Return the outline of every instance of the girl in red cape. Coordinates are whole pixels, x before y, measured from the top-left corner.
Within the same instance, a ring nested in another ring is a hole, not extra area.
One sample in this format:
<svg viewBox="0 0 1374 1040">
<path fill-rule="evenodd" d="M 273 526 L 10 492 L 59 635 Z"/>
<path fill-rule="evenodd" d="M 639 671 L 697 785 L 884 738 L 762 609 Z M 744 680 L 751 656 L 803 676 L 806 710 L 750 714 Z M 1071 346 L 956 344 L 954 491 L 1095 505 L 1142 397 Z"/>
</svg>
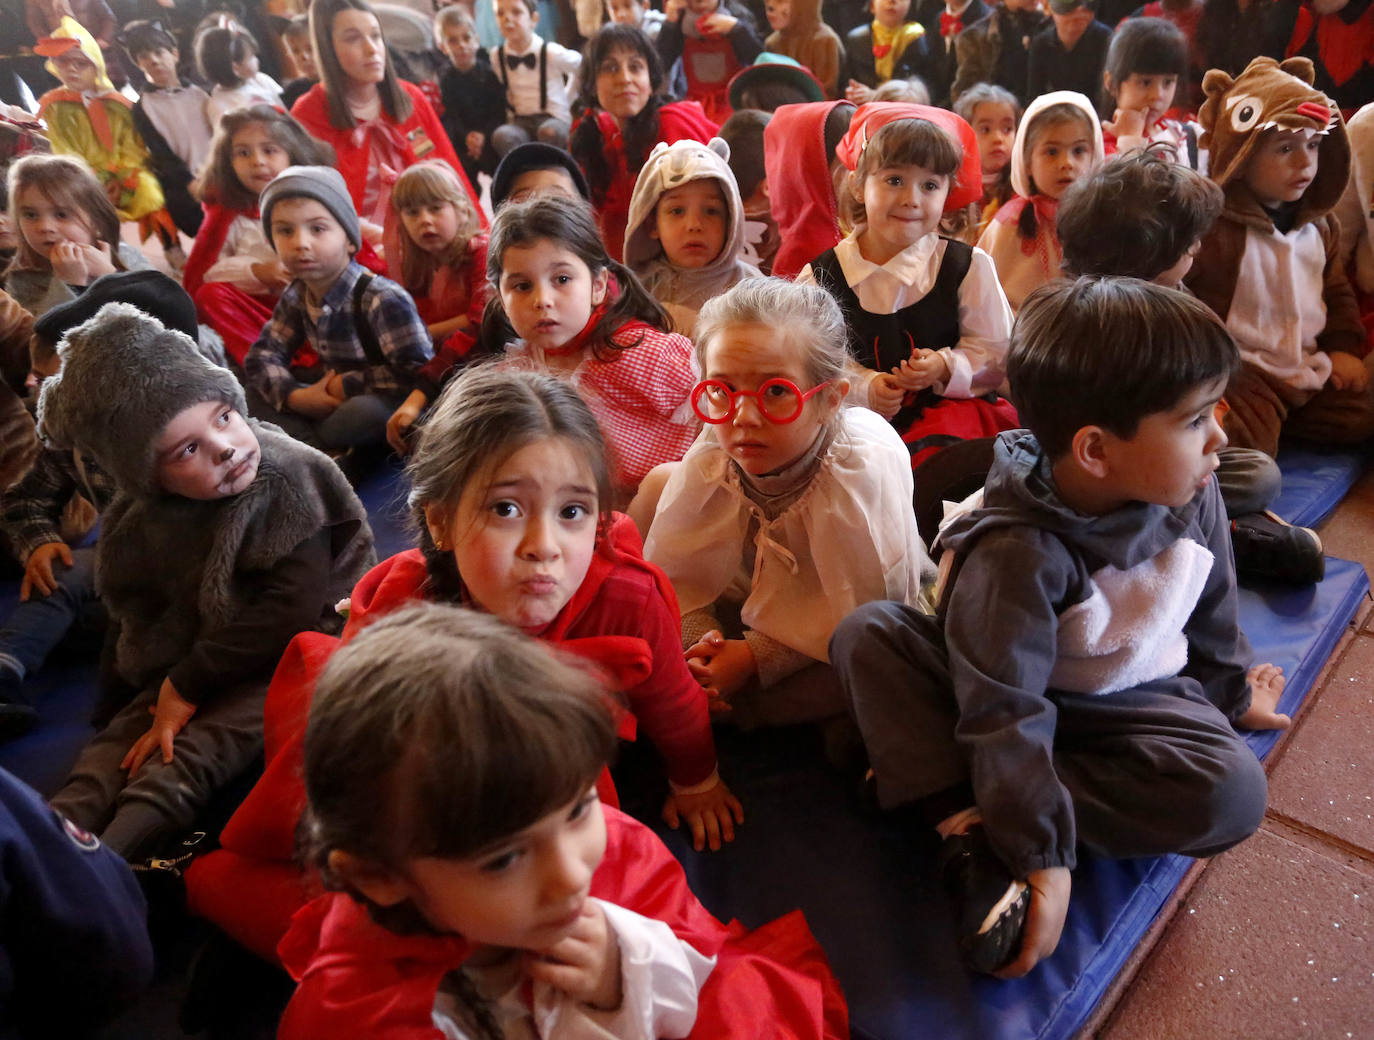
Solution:
<svg viewBox="0 0 1374 1040">
<path fill-rule="evenodd" d="M 291 112 L 313 136 L 334 148 L 338 168 L 349 189 L 355 208 L 363 222 L 364 238 L 375 245 L 380 241 L 388 210 L 392 185 L 403 170 L 423 158 L 443 160 L 455 170 L 485 228 L 478 194 L 473 190 L 433 107 L 419 88 L 396 77 L 377 16 L 366 0 L 317 0 L 310 8 L 311 34 L 322 80 L 296 101 Z"/>
<path fill-rule="evenodd" d="M 424 600 L 470 606 L 589 660 L 603 670 L 628 711 L 619 718 L 619 734 L 631 740 L 641 727 L 663 759 L 671 788 L 662 815 L 671 826 L 686 821 L 698 849 L 731 840 L 743 809 L 719 777 L 705 693 L 683 660 L 677 600 L 663 572 L 645 561 L 631 520 L 609 511 L 610 479 L 601 432 L 590 409 L 567 383 L 543 373 L 479 365 L 456 376 L 422 424 L 409 466 L 411 508 L 420 529 L 420 547 L 392 556 L 367 573 L 353 590 L 343 644 L 380 616 Z M 329 640 L 297 639 L 289 646 L 269 691 L 264 721 L 267 764 L 263 777 L 224 829 L 221 850 L 203 858 L 188 875 L 189 898 L 195 909 L 251 949 L 270 957 L 289 917 L 309 896 L 292 861 L 292 837 L 303 800 L 300 778 L 302 716 L 315 680 L 336 644 Z M 602 796 L 615 797 L 607 774 Z"/>
<path fill-rule="evenodd" d="M 719 924 L 692 896 L 675 861 L 644 826 L 600 805 L 594 782 L 616 740 L 605 688 L 594 673 L 485 615 L 430 603 L 406 608 L 377 622 L 333 657 L 317 684 L 305 740 L 304 773 L 308 804 L 301 831 L 303 852 L 332 890 L 299 912 L 279 949 L 299 985 L 278 1029 L 282 1040 L 329 1035 L 386 1038 L 604 1037 L 845 1036 L 844 999 L 798 913 L 749 936 Z M 787 967 L 764 953 L 770 944 L 791 954 Z"/>
</svg>

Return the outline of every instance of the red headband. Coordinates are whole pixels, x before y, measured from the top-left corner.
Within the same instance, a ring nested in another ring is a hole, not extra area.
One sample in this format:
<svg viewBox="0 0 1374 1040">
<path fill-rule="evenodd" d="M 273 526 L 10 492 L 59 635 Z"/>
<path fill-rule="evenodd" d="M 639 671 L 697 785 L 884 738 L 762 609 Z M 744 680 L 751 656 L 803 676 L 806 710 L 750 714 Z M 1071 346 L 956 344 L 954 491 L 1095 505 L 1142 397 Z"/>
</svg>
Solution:
<svg viewBox="0 0 1374 1040">
<path fill-rule="evenodd" d="M 945 213 L 956 211 L 980 199 L 983 191 L 981 165 L 976 136 L 968 123 L 953 112 L 935 107 L 902 102 L 870 102 L 859 107 L 854 114 L 847 132 L 836 149 L 836 155 L 850 171 L 855 171 L 867 142 L 885 125 L 903 119 L 921 119 L 935 124 L 962 147 L 962 160 L 959 168 L 951 179 L 949 192 L 944 208 Z"/>
</svg>

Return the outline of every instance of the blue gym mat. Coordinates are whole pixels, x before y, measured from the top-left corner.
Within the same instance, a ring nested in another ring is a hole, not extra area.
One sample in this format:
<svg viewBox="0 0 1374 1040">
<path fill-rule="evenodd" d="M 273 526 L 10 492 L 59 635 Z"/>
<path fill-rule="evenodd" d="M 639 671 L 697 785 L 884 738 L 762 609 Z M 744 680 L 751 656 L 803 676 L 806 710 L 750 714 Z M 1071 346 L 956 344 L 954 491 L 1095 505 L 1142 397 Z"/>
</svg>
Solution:
<svg viewBox="0 0 1374 1040">
<path fill-rule="evenodd" d="M 699 896 L 718 915 L 756 925 L 801 906 L 850 998 L 854 1036 L 871 1040 L 901 1040 L 913 1036 L 955 1040 L 1066 1040 L 1080 1029 L 1193 861 L 1180 856 L 1134 861 L 1086 860 L 1074 874 L 1074 898 L 1060 948 L 1027 979 L 1005 982 L 969 976 L 957 962 L 949 904 L 930 874 L 936 841 L 921 828 L 872 812 L 825 763 L 814 730 L 802 728 L 720 737 L 727 778 L 745 804 L 746 820 L 734 844 L 719 853 L 694 853 L 678 833 L 661 829 Z M 1242 621 L 1259 657 L 1282 665 L 1290 679 L 1281 708 L 1291 712 L 1302 701 L 1369 587 L 1362 566 L 1329 558 L 1326 581 L 1310 589 L 1241 590 Z M 55 791 L 91 730 L 93 658 L 66 660 L 60 651 L 36 680 L 50 722 L 23 739 L 0 746 L 0 764 L 47 794 Z M 398 465 L 391 464 L 361 486 L 382 557 L 411 546 Z M 1285 453 L 1285 501 L 1325 503 L 1341 472 L 1347 488 L 1359 469 L 1328 454 Z M 1248 739 L 1261 757 L 1274 746 L 1278 734 L 1256 734 Z M 17 583 L 0 586 L 0 612 L 7 612 L 17 598 Z M 1314 522 L 1298 513 L 1284 513 L 1289 519 Z"/>
<path fill-rule="evenodd" d="M 744 804 L 747 819 L 734 844 L 717 853 L 694 853 L 679 833 L 659 828 L 685 866 L 693 889 L 715 914 L 754 926 L 800 905 L 827 953 L 849 999 L 855 1036 L 883 1040 L 1065 1040 L 1076 1035 L 1193 861 L 1180 856 L 1131 861 L 1085 860 L 1074 873 L 1072 905 L 1059 950 L 1025 979 L 1005 982 L 970 975 L 958 964 L 951 911 L 931 873 L 936 841 L 915 824 L 877 816 L 824 764 L 815 732 L 799 729 L 721 737 L 721 754 L 727 779 Z M 1370 586 L 1361 565 L 1329 558 L 1326 581 L 1310 589 L 1241 590 L 1242 623 L 1259 656 L 1282 666 L 1289 679 L 1280 709 L 1291 713 L 1304 698 Z M 1278 734 L 1253 734 L 1248 741 L 1262 757 L 1277 743 Z"/>
<path fill-rule="evenodd" d="M 1280 516 L 1296 526 L 1314 527 L 1329 516 L 1361 475 L 1368 459 L 1368 451 L 1362 447 L 1326 447 L 1294 442 L 1281 445 L 1277 460 L 1283 475 L 1283 483 L 1279 497 L 1270 507 Z"/>
</svg>

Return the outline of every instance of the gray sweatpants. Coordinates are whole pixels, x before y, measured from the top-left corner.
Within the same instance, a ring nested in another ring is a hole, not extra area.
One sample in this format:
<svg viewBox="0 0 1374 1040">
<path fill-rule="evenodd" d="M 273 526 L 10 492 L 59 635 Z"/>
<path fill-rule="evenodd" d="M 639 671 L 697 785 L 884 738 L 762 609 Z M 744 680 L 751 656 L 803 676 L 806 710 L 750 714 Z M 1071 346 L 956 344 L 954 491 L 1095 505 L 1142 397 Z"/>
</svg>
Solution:
<svg viewBox="0 0 1374 1040">
<path fill-rule="evenodd" d="M 1079 845 L 1110 858 L 1179 853 L 1205 858 L 1235 845 L 1259 828 L 1267 800 L 1267 782 L 1260 762 L 1223 715 L 1189 682 L 1173 679 L 1098 697 L 1047 691 L 1057 710 L 1052 763 L 1072 801 Z M 830 643 L 830 656 L 863 737 L 875 775 L 880 803 L 890 809 L 928 799 L 941 804 L 942 816 L 972 803 L 967 755 L 954 739 L 958 712 L 941 629 L 935 619 L 896 602 L 873 602 L 859 608 L 839 625 Z M 965 805 L 947 802 L 950 793 L 963 791 Z"/>
<path fill-rule="evenodd" d="M 201 706 L 175 739 L 173 761 L 164 765 L 158 748 L 131 779 L 119 765 L 134 743 L 149 730 L 153 718 L 148 709 L 157 704 L 158 686 L 145 691 L 119 712 L 81 753 L 65 785 L 51 801 L 52 807 L 81 827 L 97 834 L 106 844 L 132 862 L 152 853 L 159 840 L 188 828 L 216 791 L 240 774 L 262 748 L 265 682 L 227 690 Z"/>
</svg>

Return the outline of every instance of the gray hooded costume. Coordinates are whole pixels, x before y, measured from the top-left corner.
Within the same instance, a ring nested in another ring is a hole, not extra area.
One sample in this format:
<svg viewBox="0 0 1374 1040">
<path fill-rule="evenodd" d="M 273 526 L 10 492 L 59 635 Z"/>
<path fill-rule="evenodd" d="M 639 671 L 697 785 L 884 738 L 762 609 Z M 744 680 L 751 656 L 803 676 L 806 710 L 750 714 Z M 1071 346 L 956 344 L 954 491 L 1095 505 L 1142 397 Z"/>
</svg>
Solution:
<svg viewBox="0 0 1374 1040">
<path fill-rule="evenodd" d="M 189 406 L 219 400 L 244 413 L 243 391 L 232 375 L 199 356 L 192 341 L 126 304 L 112 303 L 69 333 L 58 348 L 63 371 L 45 383 L 39 402 L 39 432 L 52 446 L 80 448 L 114 478 L 118 492 L 105 512 L 97 553 L 96 586 L 108 609 L 116 640 L 114 664 L 121 679 L 143 692 L 87 747 L 54 804 L 83 827 L 99 832 L 119 851 L 129 856 L 158 834 L 188 824 L 216 787 L 240 772 L 261 745 L 261 704 L 268 680 L 287 642 L 301 630 L 337 628 L 333 608 L 375 560 L 365 510 L 336 466 L 326 456 L 287 437 L 275 427 L 249 420 L 261 448 L 257 475 L 244 492 L 205 502 L 167 494 L 158 486 L 154 442 L 171 419 Z M 164 678 L 198 711 L 176 739 L 173 763 L 164 765 L 157 753 L 125 784 L 119 760 L 148 728 L 147 706 L 155 703 Z"/>
</svg>

